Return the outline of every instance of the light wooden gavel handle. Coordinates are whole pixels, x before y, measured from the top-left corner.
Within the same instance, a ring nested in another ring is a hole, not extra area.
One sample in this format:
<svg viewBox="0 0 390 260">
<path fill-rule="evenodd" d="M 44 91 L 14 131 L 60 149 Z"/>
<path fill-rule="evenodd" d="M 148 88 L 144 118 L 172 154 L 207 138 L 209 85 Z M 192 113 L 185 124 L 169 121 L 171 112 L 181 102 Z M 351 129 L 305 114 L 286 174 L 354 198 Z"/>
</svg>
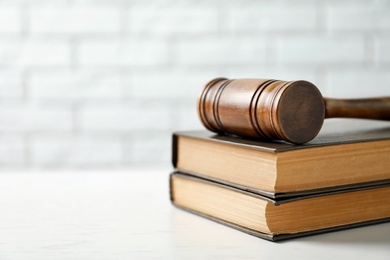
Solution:
<svg viewBox="0 0 390 260">
<path fill-rule="evenodd" d="M 354 118 L 371 119 L 386 120 L 390 120 L 390 97 L 377 97 L 379 98 L 355 99 L 344 99 L 324 98 L 325 104 L 325 118 Z"/>
</svg>

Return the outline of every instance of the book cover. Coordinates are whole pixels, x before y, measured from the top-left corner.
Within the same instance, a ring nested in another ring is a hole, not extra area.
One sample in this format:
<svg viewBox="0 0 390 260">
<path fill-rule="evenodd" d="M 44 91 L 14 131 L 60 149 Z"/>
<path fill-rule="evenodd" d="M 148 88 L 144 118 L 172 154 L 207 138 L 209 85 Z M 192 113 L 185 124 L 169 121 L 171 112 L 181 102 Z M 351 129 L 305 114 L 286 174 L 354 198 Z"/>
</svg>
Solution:
<svg viewBox="0 0 390 260">
<path fill-rule="evenodd" d="M 173 133 L 172 146 L 172 163 L 176 169 L 202 177 L 253 192 L 265 195 L 272 198 L 285 197 L 292 197 L 310 193 L 319 193 L 331 190 L 344 190 L 353 187 L 379 185 L 390 182 L 390 123 L 381 121 L 354 119 L 343 119 L 341 120 L 327 120 L 319 135 L 312 141 L 302 145 L 296 145 L 284 142 L 264 142 L 245 139 L 236 136 L 218 135 L 205 130 L 179 132 Z M 184 164 L 180 162 L 181 147 L 178 140 L 185 136 L 189 140 L 196 140 L 195 144 L 182 144 L 187 150 Z"/>
<path fill-rule="evenodd" d="M 173 204 L 179 208 L 249 234 L 258 237 L 272 241 L 277 241 L 335 231 L 362 226 L 386 222 L 390 221 L 390 211 L 388 194 L 390 190 L 390 184 L 379 187 L 369 187 L 326 193 L 321 193 L 287 199 L 273 199 L 219 183 L 186 174 L 175 172 L 170 175 L 170 197 Z M 273 222 L 287 226 L 287 232 L 277 233 L 262 230 L 261 226 Z M 273 214 L 267 211 L 270 207 L 286 207 L 287 210 Z M 260 219 L 265 218 L 264 223 L 254 225 L 249 220 L 247 224 L 245 220 L 251 218 Z M 247 206 L 253 199 L 258 200 L 251 206 L 257 209 L 255 212 Z M 211 193 L 207 192 L 204 188 L 198 189 L 197 184 L 211 188 Z M 177 179 L 196 184 L 191 186 L 178 182 Z M 257 208 L 264 208 L 264 215 L 258 214 Z M 291 228 L 301 221 L 302 222 L 295 231 Z M 290 208 L 294 204 L 301 205 L 297 208 Z M 222 195 L 225 191 L 229 193 L 227 197 Z M 374 199 L 374 195 L 385 195 Z M 311 215 L 314 210 L 316 213 L 312 219 Z M 281 220 L 280 215 L 286 216 Z M 239 202 L 234 202 L 237 197 Z M 362 214 L 356 214 L 359 210 Z M 234 216 L 232 221 L 230 214 Z M 206 196 L 211 194 L 214 196 Z M 272 206 L 264 206 L 268 204 Z"/>
</svg>

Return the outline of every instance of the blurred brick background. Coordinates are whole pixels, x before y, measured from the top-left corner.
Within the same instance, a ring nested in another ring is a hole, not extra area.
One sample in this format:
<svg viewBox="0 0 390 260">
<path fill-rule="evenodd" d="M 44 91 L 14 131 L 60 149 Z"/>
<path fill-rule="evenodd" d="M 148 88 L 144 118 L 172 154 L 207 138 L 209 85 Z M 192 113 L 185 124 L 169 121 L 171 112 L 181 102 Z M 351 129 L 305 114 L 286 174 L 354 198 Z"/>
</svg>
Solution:
<svg viewBox="0 0 390 260">
<path fill-rule="evenodd" d="M 287 79 L 306 79 L 317 85 L 325 96 L 340 97 L 360 97 L 390 94 L 390 1 L 340 0 L 284 0 L 280 1 L 240 0 L 154 1 L 142 0 L 1 0 L 0 5 L 0 168 L 91 168 L 170 167 L 170 139 L 172 131 L 202 128 L 196 115 L 196 99 L 202 87 L 209 79 L 220 76 L 237 78 L 248 77 Z"/>
</svg>

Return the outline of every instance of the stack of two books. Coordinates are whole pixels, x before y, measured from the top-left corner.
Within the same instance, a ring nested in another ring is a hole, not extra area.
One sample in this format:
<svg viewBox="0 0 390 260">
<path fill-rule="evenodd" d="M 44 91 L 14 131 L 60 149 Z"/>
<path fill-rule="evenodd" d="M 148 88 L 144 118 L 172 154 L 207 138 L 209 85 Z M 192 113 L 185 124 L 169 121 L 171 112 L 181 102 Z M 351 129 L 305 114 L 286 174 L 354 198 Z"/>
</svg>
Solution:
<svg viewBox="0 0 390 260">
<path fill-rule="evenodd" d="M 302 145 L 296 145 L 283 142 L 269 142 L 253 141 L 237 137 L 220 135 L 206 131 L 177 132 L 173 134 L 173 164 L 176 170 L 170 177 L 171 200 L 175 206 L 253 235 L 273 241 L 370 224 L 385 222 L 390 220 L 390 125 L 386 122 L 364 120 L 346 119 L 344 120 L 328 120 L 317 137 L 309 143 Z"/>
</svg>

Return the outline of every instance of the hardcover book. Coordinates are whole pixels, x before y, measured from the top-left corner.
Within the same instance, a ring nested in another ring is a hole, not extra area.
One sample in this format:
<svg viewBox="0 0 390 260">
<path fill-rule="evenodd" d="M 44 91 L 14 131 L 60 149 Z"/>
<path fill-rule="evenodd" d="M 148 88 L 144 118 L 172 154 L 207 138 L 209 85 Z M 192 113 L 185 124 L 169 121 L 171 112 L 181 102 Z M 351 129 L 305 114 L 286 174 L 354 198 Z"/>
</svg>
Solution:
<svg viewBox="0 0 390 260">
<path fill-rule="evenodd" d="M 308 194 L 322 193 L 331 190 L 346 190 L 352 187 L 360 187 L 386 184 L 390 183 L 390 122 L 356 119 L 328 119 L 317 137 L 308 143 L 301 145 L 296 145 L 282 141 L 276 142 L 264 142 L 245 139 L 236 136 L 220 135 L 205 130 L 177 132 L 173 134 L 173 151 L 172 158 L 174 167 L 179 171 L 189 173 L 196 176 L 218 182 L 247 191 L 264 195 L 271 198 L 293 197 Z"/>
<path fill-rule="evenodd" d="M 319 193 L 309 196 L 303 196 L 287 199 L 274 199 L 254 193 L 190 175 L 176 172 L 170 175 L 170 183 L 171 201 L 175 206 L 255 236 L 274 241 L 344 229 L 370 224 L 386 222 L 390 220 L 390 184 L 372 187 L 363 187 L 329 193 Z"/>
</svg>

